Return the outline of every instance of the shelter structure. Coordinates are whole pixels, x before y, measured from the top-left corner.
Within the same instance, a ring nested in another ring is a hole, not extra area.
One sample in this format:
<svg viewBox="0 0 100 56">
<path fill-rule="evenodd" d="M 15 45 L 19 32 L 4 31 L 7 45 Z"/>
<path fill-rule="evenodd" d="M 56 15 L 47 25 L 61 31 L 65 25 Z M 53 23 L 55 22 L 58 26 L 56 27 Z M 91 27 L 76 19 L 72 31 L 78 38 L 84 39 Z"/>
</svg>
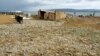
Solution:
<svg viewBox="0 0 100 56">
<path fill-rule="evenodd" d="M 38 13 L 38 15 L 39 19 L 43 19 L 50 20 L 57 20 L 61 19 L 66 18 L 66 14 L 65 13 L 60 11 L 48 12 L 39 10 Z"/>
</svg>

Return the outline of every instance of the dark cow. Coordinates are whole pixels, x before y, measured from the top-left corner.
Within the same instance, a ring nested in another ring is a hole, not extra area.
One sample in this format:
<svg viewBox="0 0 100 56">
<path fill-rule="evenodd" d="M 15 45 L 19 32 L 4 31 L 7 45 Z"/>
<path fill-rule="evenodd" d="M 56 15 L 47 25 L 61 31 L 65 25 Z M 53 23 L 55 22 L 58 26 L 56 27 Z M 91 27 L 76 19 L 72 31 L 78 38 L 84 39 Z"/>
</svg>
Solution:
<svg viewBox="0 0 100 56">
<path fill-rule="evenodd" d="M 15 18 L 17 22 L 21 24 L 22 22 L 23 24 L 23 17 L 19 16 L 20 15 L 15 15 Z"/>
</svg>

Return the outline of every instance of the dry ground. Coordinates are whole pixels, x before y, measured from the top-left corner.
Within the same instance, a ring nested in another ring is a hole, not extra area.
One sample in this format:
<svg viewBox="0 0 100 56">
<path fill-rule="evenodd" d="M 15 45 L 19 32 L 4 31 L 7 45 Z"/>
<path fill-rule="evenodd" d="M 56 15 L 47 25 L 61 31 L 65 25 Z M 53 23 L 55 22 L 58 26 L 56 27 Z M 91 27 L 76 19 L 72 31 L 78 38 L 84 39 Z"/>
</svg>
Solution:
<svg viewBox="0 0 100 56">
<path fill-rule="evenodd" d="M 82 18 L 68 18 L 70 19 L 67 18 L 65 23 L 64 26 L 69 26 L 74 27 L 72 26 L 77 27 L 83 27 L 88 28 L 99 29 L 100 31 L 100 17 L 84 17 Z"/>
<path fill-rule="evenodd" d="M 96 28 L 91 27 L 90 25 L 88 26 L 80 26 L 85 24 L 87 23 L 82 24 L 84 22 L 86 22 L 85 20 L 90 20 L 90 21 L 87 22 L 91 22 L 92 22 L 90 19 L 85 19 L 81 22 L 81 19 L 67 19 L 67 21 L 58 21 L 60 22 L 55 21 L 51 21 L 37 20 L 24 20 L 24 23 L 22 24 L 15 24 L 17 23 L 11 24 L 6 24 L 0 25 L 0 56 L 100 56 L 100 30 Z M 97 25 L 99 25 L 99 18 L 97 21 Z M 80 23 L 81 23 L 79 26 L 77 26 L 79 22 Z M 93 24 L 91 23 L 90 23 L 91 25 Z M 94 19 L 93 20 L 94 22 Z M 76 25 L 73 25 L 74 24 Z"/>
<path fill-rule="evenodd" d="M 11 16 L 13 15 L 0 15 L 0 24 L 9 24 L 14 22 L 12 18 L 11 20 Z"/>
</svg>

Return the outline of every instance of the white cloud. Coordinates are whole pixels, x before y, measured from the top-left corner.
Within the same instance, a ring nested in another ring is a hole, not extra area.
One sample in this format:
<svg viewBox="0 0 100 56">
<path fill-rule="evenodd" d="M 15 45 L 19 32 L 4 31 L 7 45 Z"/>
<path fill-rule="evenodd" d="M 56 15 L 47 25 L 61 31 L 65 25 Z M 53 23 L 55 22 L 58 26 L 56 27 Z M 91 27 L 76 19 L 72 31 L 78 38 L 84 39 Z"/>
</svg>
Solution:
<svg viewBox="0 0 100 56">
<path fill-rule="evenodd" d="M 74 8 L 74 9 L 100 9 L 99 4 L 100 4 L 100 0 L 20 0 L 20 3 L 19 0 L 10 0 L 10 1 L 7 1 L 7 0 L 2 0 L 0 1 L 0 8 L 6 9 L 5 8 L 12 8 L 12 7 L 16 9 L 17 8 L 18 10 L 19 8 L 23 10 L 37 10 L 37 9 L 54 9 L 54 8 Z M 9 9 L 10 10 L 10 9 Z M 12 10 L 12 9 L 11 10 Z"/>
<path fill-rule="evenodd" d="M 23 0 L 26 1 L 28 3 L 34 3 L 36 1 L 34 0 Z"/>
<path fill-rule="evenodd" d="M 93 1 L 85 0 L 41 0 L 43 1 L 38 0 L 38 2 L 40 2 L 48 5 L 40 6 L 35 7 L 35 9 L 48 9 L 61 8 L 68 8 L 81 9 L 100 9 L 99 7 L 100 1 L 99 0 L 97 1 L 98 0 L 95 1 L 91 0 Z M 31 6 L 31 8 L 32 8 L 32 7 Z"/>
</svg>

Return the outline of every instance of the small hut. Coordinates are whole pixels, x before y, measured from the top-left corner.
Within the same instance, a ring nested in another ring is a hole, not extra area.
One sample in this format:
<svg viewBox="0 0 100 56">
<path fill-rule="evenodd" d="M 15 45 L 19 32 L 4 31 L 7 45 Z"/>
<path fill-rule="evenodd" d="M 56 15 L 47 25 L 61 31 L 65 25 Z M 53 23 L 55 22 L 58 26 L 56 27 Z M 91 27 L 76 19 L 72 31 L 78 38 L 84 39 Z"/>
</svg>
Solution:
<svg viewBox="0 0 100 56">
<path fill-rule="evenodd" d="M 38 13 L 38 15 L 39 19 L 43 19 L 50 20 L 57 20 L 61 19 L 66 18 L 66 14 L 63 12 L 58 11 L 50 12 L 43 11 L 39 10 Z"/>
</svg>

